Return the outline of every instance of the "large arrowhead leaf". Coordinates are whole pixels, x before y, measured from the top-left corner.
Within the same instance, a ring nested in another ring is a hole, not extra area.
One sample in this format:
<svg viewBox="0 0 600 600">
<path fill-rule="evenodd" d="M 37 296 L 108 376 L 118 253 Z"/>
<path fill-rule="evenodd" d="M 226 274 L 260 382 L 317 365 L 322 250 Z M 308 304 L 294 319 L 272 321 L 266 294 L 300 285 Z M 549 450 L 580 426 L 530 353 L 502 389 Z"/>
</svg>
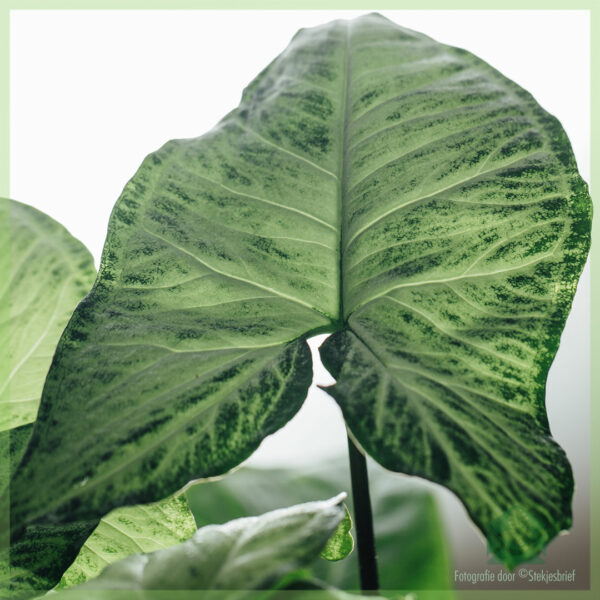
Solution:
<svg viewBox="0 0 600 600">
<path fill-rule="evenodd" d="M 96 275 L 92 257 L 83 244 L 71 236 L 65 228 L 45 214 L 29 206 L 12 200 L 0 199 L 6 210 L 6 218 L 2 218 L 2 237 L 9 241 L 9 251 L 3 258 L 10 258 L 10 277 L 2 283 L 2 299 L 8 298 L 9 309 L 8 324 L 2 331 L 1 345 L 9 348 L 9 370 L 0 380 L 0 431 L 27 424 L 35 420 L 45 378 L 57 343 L 76 305 L 90 289 Z"/>
<path fill-rule="evenodd" d="M 62 337 L 44 389 L 38 424 L 12 487 L 15 538 L 26 523 L 97 517 L 118 504 L 151 501 L 171 493 L 190 478 L 221 474 L 250 454 L 263 438 L 289 420 L 303 401 L 311 376 L 305 336 L 317 331 L 337 331 L 325 344 L 322 357 L 338 381 L 332 390 L 356 439 L 386 467 L 430 478 L 457 492 L 506 565 L 529 558 L 570 521 L 571 472 L 563 452 L 551 439 L 544 411 L 544 385 L 589 246 L 590 202 L 563 129 L 530 95 L 477 58 L 372 15 L 303 31 L 245 90 L 240 106 L 202 138 L 172 141 L 147 158 L 125 189 L 112 214 L 99 277 Z"/>
</svg>

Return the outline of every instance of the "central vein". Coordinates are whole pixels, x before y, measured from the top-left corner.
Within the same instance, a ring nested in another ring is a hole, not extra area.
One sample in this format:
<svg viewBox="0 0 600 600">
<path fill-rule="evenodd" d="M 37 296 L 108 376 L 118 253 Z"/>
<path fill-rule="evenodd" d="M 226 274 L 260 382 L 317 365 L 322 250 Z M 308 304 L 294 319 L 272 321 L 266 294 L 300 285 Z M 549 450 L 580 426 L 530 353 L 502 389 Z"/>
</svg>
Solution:
<svg viewBox="0 0 600 600">
<path fill-rule="evenodd" d="M 338 169 L 338 213 L 339 219 L 338 223 L 339 237 L 339 326 L 342 327 L 345 319 L 344 311 L 343 264 L 344 244 L 345 240 L 344 231 L 345 227 L 344 206 L 345 182 L 346 146 L 346 139 L 348 120 L 348 107 L 351 57 L 350 50 L 350 42 L 352 22 L 345 22 L 346 28 L 344 62 L 345 63 L 343 67 L 344 79 L 342 87 L 342 93 L 340 125 L 341 136 Z"/>
</svg>

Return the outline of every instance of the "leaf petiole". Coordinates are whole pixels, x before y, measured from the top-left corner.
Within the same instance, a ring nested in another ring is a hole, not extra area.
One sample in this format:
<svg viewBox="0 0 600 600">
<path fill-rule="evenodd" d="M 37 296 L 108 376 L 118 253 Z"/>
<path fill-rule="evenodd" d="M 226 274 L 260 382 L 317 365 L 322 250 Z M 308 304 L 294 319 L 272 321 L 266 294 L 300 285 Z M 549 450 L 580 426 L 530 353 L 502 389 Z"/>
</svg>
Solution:
<svg viewBox="0 0 600 600">
<path fill-rule="evenodd" d="M 372 512 L 369 489 L 367 465 L 365 457 L 348 434 L 348 447 L 354 509 L 354 516 L 359 563 L 359 568 L 361 588 L 365 593 L 379 590 L 379 582 L 377 566 Z"/>
</svg>

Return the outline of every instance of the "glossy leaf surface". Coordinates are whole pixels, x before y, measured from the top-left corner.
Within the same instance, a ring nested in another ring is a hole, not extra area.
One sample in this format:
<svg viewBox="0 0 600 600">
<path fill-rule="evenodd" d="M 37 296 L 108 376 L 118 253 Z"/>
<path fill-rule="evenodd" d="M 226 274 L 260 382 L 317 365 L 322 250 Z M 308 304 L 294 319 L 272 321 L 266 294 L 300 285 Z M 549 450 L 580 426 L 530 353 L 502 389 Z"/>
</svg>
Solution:
<svg viewBox="0 0 600 600">
<path fill-rule="evenodd" d="M 191 478 L 221 474 L 248 456 L 264 437 L 284 424 L 301 405 L 311 379 L 309 354 L 303 337 L 318 331 L 336 331 L 323 347 L 323 360 L 338 382 L 332 390 L 358 443 L 384 466 L 444 484 L 459 496 L 499 557 L 510 566 L 534 556 L 569 522 L 573 479 L 564 453 L 551 439 L 544 407 L 545 382 L 589 247 L 591 204 L 563 128 L 530 95 L 473 55 L 397 26 L 376 14 L 348 22 L 340 21 L 297 33 L 290 46 L 245 89 L 240 106 L 201 138 L 172 141 L 148 157 L 126 187 L 113 212 L 98 280 L 65 332 L 45 386 L 39 422 L 13 487 L 15 532 L 22 523 L 99 516 L 118 504 L 147 502 L 170 494 Z M 29 495 L 32 485 L 48 493 Z"/>
</svg>

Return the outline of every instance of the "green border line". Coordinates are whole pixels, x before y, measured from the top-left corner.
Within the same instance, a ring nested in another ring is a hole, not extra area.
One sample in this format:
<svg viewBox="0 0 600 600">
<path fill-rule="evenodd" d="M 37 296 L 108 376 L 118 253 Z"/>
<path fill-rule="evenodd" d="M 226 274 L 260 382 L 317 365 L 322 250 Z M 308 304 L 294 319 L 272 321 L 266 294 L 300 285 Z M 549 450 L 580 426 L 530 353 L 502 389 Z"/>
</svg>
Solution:
<svg viewBox="0 0 600 600">
<path fill-rule="evenodd" d="M 594 117 L 594 99 L 600 98 L 600 75 L 594 75 L 594 66 L 600 64 L 600 6 L 596 12 L 593 0 L 564 2 L 557 0 L 506 0 L 502 2 L 487 0 L 456 1 L 450 7 L 441 0 L 418 1 L 380 0 L 376 6 L 368 6 L 367 0 L 303 0 L 150 0 L 36 0 L 0 0 L 0 71 L 0 81 L 6 82 L 0 97 L 0 111 L 3 116 L 0 120 L 0 196 L 9 197 L 10 100 L 9 96 L 10 74 L 9 70 L 10 10 L 141 10 L 219 9 L 224 10 L 257 9 L 296 10 L 362 10 L 369 12 L 376 10 L 544 10 L 589 10 L 591 33 L 591 181 L 600 181 L 600 163 L 593 160 L 600 152 L 600 120 Z M 590 475 L 591 511 L 590 528 L 591 546 L 590 550 L 591 570 L 590 590 L 458 590 L 457 597 L 467 600 L 574 600 L 594 599 L 600 590 L 600 483 L 600 436 L 591 435 L 591 471 Z M 600 318 L 597 311 L 591 310 L 591 349 L 592 365 L 600 354 Z M 600 298 L 600 269 L 591 258 L 591 287 L 592 307 L 596 298 Z M 600 398 L 600 369 L 591 368 L 591 399 Z M 600 408 L 591 401 L 590 427 L 592 431 L 600 429 Z M 599 209 L 595 210 L 592 234 L 592 248 L 600 246 L 600 234 L 598 230 Z M 189 592 L 169 592 L 169 598 L 192 597 Z M 110 597 L 125 598 L 125 594 L 116 592 Z M 165 598 L 164 592 L 157 592 L 156 598 Z M 432 592 L 428 591 L 427 598 L 432 598 Z M 147 598 L 155 597 L 150 593 Z M 308 600 L 308 595 L 302 597 Z"/>
<path fill-rule="evenodd" d="M 189 9 L 240 10 L 252 9 L 265 10 L 362 10 L 369 12 L 380 10 L 533 10 L 592 10 L 593 0 L 584 1 L 580 0 L 569 3 L 556 0 L 523 0 L 506 0 L 502 2 L 487 0 L 464 0 L 455 2 L 451 7 L 443 0 L 432 0 L 420 2 L 413 0 L 402 2 L 398 0 L 380 0 L 375 4 L 369 5 L 369 0 L 200 0 L 101 0 L 1 0 L 4 8 L 10 10 L 100 10 L 109 9 L 138 10 L 142 9 L 171 10 Z"/>
</svg>

